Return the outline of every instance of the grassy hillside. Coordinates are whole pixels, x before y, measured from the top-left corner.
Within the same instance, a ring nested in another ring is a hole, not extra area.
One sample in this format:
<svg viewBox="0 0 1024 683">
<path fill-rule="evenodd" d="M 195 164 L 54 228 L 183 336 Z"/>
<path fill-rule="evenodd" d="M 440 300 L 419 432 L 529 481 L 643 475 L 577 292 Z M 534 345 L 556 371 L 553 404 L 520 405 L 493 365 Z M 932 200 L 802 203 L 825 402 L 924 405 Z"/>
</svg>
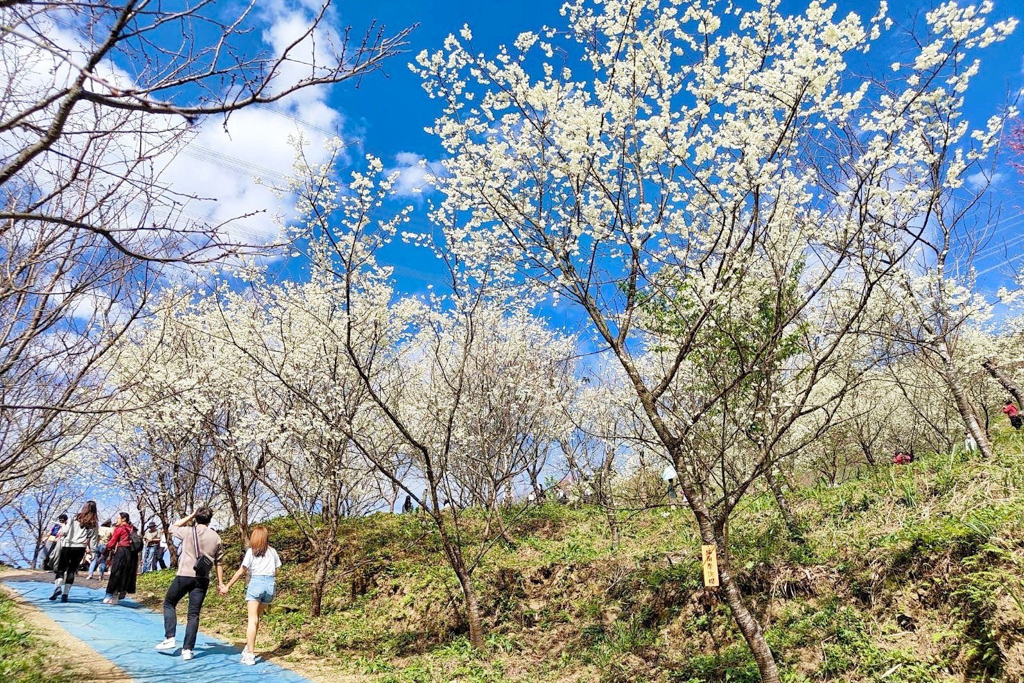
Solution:
<svg viewBox="0 0 1024 683">
<path fill-rule="evenodd" d="M 7 683 L 69 683 L 83 679 L 79 673 L 66 666 L 66 661 L 56 661 L 54 655 L 58 653 L 59 645 L 45 641 L 35 635 L 19 614 L 14 602 L 0 591 L 0 681 Z"/>
<path fill-rule="evenodd" d="M 486 652 L 476 653 L 468 646 L 455 576 L 444 566 L 439 544 L 428 522 L 413 515 L 378 515 L 349 521 L 320 619 L 310 618 L 306 598 L 312 574 L 300 536 L 285 518 L 272 522 L 272 541 L 284 560 L 277 606 L 268 617 L 257 648 L 325 678 L 374 681 L 758 681 L 756 668 L 720 600 L 701 586 L 698 540 L 688 510 L 621 514 L 622 542 L 614 549 L 602 511 L 551 504 L 530 510 L 518 523 L 515 546 L 495 547 L 476 574 L 488 634 Z M 733 558 L 789 681 L 1024 681 L 1024 435 L 1005 433 L 997 437 L 997 457 L 992 463 L 955 455 L 925 455 L 909 466 L 884 466 L 836 488 L 812 487 L 793 494 L 793 506 L 806 528 L 806 544 L 789 541 L 769 495 L 750 498 L 730 531 Z M 229 597 L 209 596 L 203 624 L 241 641 L 245 622 L 242 590 L 238 586 Z M 164 572 L 144 577 L 139 585 L 158 599 L 172 574 Z M 230 566 L 236 566 L 241 548 L 229 552 Z"/>
</svg>

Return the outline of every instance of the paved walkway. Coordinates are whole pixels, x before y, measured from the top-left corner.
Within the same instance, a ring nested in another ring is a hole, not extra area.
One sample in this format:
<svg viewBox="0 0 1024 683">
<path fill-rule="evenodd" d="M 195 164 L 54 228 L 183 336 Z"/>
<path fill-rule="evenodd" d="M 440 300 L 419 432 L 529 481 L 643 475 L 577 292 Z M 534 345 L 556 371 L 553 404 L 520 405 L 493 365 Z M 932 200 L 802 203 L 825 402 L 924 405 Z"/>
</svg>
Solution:
<svg viewBox="0 0 1024 683">
<path fill-rule="evenodd" d="M 239 649 L 200 632 L 195 649 L 195 658 L 187 663 L 180 658 L 180 646 L 185 627 L 180 623 L 177 630 L 178 649 L 170 651 L 156 651 L 153 646 L 164 638 L 162 615 L 129 600 L 123 600 L 117 607 L 103 604 L 104 591 L 75 585 L 71 591 L 68 603 L 47 600 L 53 589 L 53 583 L 11 580 L 4 582 L 65 629 L 122 669 L 136 681 L 243 683 L 262 681 L 297 683 L 307 681 L 303 677 L 270 662 L 259 661 L 256 666 L 241 666 Z M 184 600 L 179 606 L 179 614 L 186 606 Z"/>
</svg>

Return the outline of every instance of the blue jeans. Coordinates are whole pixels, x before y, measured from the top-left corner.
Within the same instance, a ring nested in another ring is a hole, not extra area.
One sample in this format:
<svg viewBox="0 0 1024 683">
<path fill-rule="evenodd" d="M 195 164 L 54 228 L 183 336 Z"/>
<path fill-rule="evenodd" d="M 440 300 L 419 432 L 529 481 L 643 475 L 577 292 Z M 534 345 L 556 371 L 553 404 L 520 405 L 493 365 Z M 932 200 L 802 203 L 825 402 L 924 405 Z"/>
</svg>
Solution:
<svg viewBox="0 0 1024 683">
<path fill-rule="evenodd" d="M 107 564 L 105 555 L 106 545 L 104 544 L 99 544 L 96 548 L 93 558 L 89 566 L 88 575 L 92 575 L 99 566 L 100 578 L 107 570 Z"/>
<path fill-rule="evenodd" d="M 257 575 L 251 577 L 245 595 L 246 601 L 257 601 L 263 604 L 269 605 L 273 600 L 275 589 L 275 576 Z"/>
<path fill-rule="evenodd" d="M 142 573 L 149 571 L 156 571 L 156 559 L 160 550 L 160 546 L 153 545 L 144 547 L 144 553 L 142 567 Z"/>
</svg>

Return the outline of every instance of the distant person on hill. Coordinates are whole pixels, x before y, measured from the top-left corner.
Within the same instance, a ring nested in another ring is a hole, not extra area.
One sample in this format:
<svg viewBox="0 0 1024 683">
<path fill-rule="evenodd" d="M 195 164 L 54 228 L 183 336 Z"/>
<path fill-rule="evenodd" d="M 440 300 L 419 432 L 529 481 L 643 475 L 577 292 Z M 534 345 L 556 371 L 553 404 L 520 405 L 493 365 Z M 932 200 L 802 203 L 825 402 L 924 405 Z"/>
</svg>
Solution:
<svg viewBox="0 0 1024 683">
<path fill-rule="evenodd" d="M 59 595 L 62 602 L 67 602 L 69 592 L 81 563 L 86 553 L 94 544 L 97 534 L 98 525 L 96 503 L 90 500 L 85 503 L 79 513 L 67 524 L 62 532 L 63 541 L 55 568 L 54 592 L 49 599 L 53 602 Z"/>
<path fill-rule="evenodd" d="M 87 579 L 93 579 L 94 574 L 99 568 L 99 580 L 102 581 L 107 568 L 106 546 L 109 542 L 113 532 L 113 523 L 108 519 L 99 526 L 95 551 L 88 569 Z"/>
<path fill-rule="evenodd" d="M 188 615 L 181 656 L 184 661 L 192 660 L 198 632 L 201 609 L 209 588 L 211 571 L 215 568 L 219 587 L 223 584 L 223 571 L 221 563 L 223 556 L 223 547 L 219 535 L 209 527 L 213 514 L 211 508 L 203 506 L 192 514 L 170 525 L 169 530 L 172 536 L 181 540 L 181 545 L 176 576 L 167 589 L 163 604 L 165 639 L 156 645 L 157 650 L 172 650 L 176 648 L 175 640 L 177 621 L 176 606 L 186 594 L 189 599 Z"/>
<path fill-rule="evenodd" d="M 166 550 L 166 542 L 165 537 L 167 533 L 167 529 L 165 528 L 162 534 L 161 532 L 156 555 L 156 563 L 160 570 L 167 569 L 167 564 L 164 559 L 164 557 Z"/>
<path fill-rule="evenodd" d="M 1007 400 L 1002 411 L 1008 417 L 1010 422 L 1014 429 L 1019 430 L 1024 426 L 1024 422 L 1018 409 L 1011 400 Z"/>
<path fill-rule="evenodd" d="M 142 573 L 156 570 L 156 557 L 160 549 L 160 535 L 155 522 L 149 522 L 146 532 L 143 536 L 144 546 L 144 551 L 142 567 Z"/>
<path fill-rule="evenodd" d="M 106 552 L 110 569 L 110 575 L 104 600 L 105 604 L 117 605 L 120 599 L 129 593 L 134 593 L 136 589 L 136 573 L 138 558 L 138 550 L 132 550 L 132 536 L 138 537 L 127 512 L 119 512 L 115 520 L 113 532 L 107 546 Z"/>
<path fill-rule="evenodd" d="M 413 510 L 413 504 L 411 500 L 411 495 L 407 495 L 403 504 L 402 509 L 402 513 L 411 513 Z"/>
<path fill-rule="evenodd" d="M 968 454 L 974 453 L 978 451 L 978 446 L 977 442 L 974 438 L 969 432 L 969 431 L 964 430 L 964 443 L 965 449 Z"/>
<path fill-rule="evenodd" d="M 255 665 L 255 643 L 261 617 L 269 608 L 275 594 L 275 577 L 281 562 L 276 550 L 268 545 L 268 529 L 263 526 L 255 526 L 250 535 L 250 546 L 243 558 L 241 565 L 226 585 L 221 583 L 218 588 L 219 592 L 226 595 L 247 570 L 250 576 L 245 596 L 248 610 L 247 643 L 242 653 L 241 663 L 247 665 Z"/>
<path fill-rule="evenodd" d="M 675 510 L 677 506 L 678 497 L 676 486 L 678 474 L 671 462 L 663 469 L 662 478 L 667 486 L 667 496 L 671 509 Z"/>
<path fill-rule="evenodd" d="M 893 459 L 893 463 L 900 465 L 910 464 L 914 458 L 912 453 L 900 450 L 895 452 Z"/>
</svg>

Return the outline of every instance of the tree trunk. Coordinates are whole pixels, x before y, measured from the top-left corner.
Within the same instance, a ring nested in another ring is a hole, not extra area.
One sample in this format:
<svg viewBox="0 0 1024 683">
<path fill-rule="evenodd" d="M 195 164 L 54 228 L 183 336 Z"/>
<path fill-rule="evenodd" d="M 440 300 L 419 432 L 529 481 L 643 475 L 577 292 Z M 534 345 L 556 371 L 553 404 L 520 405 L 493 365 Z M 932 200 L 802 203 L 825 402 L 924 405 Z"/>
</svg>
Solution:
<svg viewBox="0 0 1024 683">
<path fill-rule="evenodd" d="M 1024 408 L 1024 393 L 1018 385 L 996 364 L 994 360 L 990 359 L 982 363 L 983 367 L 987 370 L 1014 399 L 1018 408 Z"/>
<path fill-rule="evenodd" d="M 614 461 L 614 453 L 613 449 L 607 449 L 605 458 L 602 464 L 600 476 L 595 482 L 597 489 L 598 503 L 604 509 L 612 541 L 612 549 L 618 549 L 621 535 L 615 512 L 614 493 L 612 485 L 612 477 Z"/>
<path fill-rule="evenodd" d="M 466 603 L 466 616 L 469 627 L 469 635 L 472 646 L 481 651 L 484 647 L 483 632 L 478 600 L 471 579 L 471 573 L 467 571 L 461 550 L 455 542 L 450 538 L 442 517 L 435 515 L 435 520 L 446 556 L 459 581 Z"/>
<path fill-rule="evenodd" d="M 773 495 L 775 499 L 791 540 L 802 544 L 804 541 L 800 527 L 790 507 L 781 483 L 776 476 L 774 466 L 769 466 L 766 471 L 766 478 Z"/>
<path fill-rule="evenodd" d="M 463 572 L 458 572 L 458 577 L 466 602 L 466 615 L 469 627 L 469 631 L 470 641 L 474 648 L 481 650 L 484 648 L 484 644 L 482 632 L 482 626 L 476 594 L 471 582 L 470 577 Z"/>
<path fill-rule="evenodd" d="M 229 467 L 222 464 L 221 469 L 221 483 L 222 491 L 228 503 L 235 526 L 243 547 L 248 548 L 248 525 L 245 511 L 247 504 L 238 499 L 244 495 L 240 490 L 236 492 L 231 482 Z M 243 476 L 239 476 L 239 489 L 243 488 L 245 484 Z"/>
<path fill-rule="evenodd" d="M 748 644 L 757 664 L 762 683 L 781 683 L 778 668 L 760 625 L 745 603 L 742 593 L 733 574 L 723 530 L 713 528 L 706 514 L 696 509 L 702 542 L 707 545 L 715 545 L 717 550 L 720 590 L 737 626 Z"/>
<path fill-rule="evenodd" d="M 944 377 L 953 395 L 956 405 L 968 432 L 976 440 L 981 456 L 987 459 L 992 457 L 992 449 L 987 435 L 979 423 L 976 415 L 967 397 L 966 392 L 959 379 L 951 362 L 947 359 Z"/>
<path fill-rule="evenodd" d="M 168 532 L 169 525 L 166 513 L 162 513 L 157 515 L 160 521 L 161 531 L 169 555 L 170 563 L 170 567 L 176 568 L 178 564 L 178 550 Z"/>
<path fill-rule="evenodd" d="M 328 571 L 333 554 L 333 549 L 332 544 L 323 543 L 319 549 L 319 551 L 311 594 L 311 615 L 314 617 L 320 617 L 322 610 L 322 602 L 327 580 Z"/>
</svg>

